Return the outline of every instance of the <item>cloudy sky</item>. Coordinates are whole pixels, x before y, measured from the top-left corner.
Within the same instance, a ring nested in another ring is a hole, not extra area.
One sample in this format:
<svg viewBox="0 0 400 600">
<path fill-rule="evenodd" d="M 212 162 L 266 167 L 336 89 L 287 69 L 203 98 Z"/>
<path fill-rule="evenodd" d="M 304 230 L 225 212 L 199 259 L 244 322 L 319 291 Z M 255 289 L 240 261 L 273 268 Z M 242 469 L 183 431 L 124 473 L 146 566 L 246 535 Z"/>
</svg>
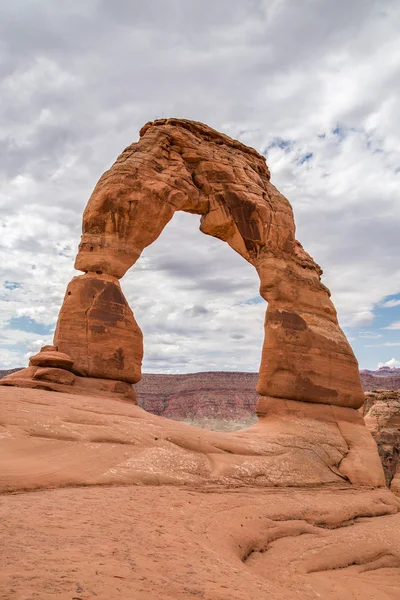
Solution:
<svg viewBox="0 0 400 600">
<path fill-rule="evenodd" d="M 321 266 L 344 329 L 363 368 L 376 368 L 381 362 L 400 367 L 400 2 L 396 0 L 334 0 L 105 0 L 2 0 L 0 19 L 0 195 L 1 210 L 0 368 L 26 366 L 28 356 L 45 342 L 50 342 L 66 285 L 75 272 L 72 266 L 80 236 L 82 211 L 97 180 L 126 146 L 138 139 L 139 128 L 150 119 L 173 116 L 202 121 L 264 152 L 275 184 L 294 206 L 298 239 Z M 145 372 L 186 372 L 206 370 L 258 370 L 266 305 L 258 295 L 258 280 L 254 269 L 224 243 L 199 233 L 199 216 L 179 213 L 121 282 L 145 338 Z"/>
</svg>

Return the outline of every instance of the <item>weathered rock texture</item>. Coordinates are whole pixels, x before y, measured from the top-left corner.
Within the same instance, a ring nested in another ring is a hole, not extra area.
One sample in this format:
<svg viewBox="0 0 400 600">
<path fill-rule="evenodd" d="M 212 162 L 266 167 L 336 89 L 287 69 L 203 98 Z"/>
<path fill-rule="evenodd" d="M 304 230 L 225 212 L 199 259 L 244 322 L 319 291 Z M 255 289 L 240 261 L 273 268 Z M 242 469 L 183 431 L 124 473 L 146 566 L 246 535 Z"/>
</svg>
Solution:
<svg viewBox="0 0 400 600">
<path fill-rule="evenodd" d="M 120 380 L 134 383 L 140 380 L 143 350 L 142 333 L 135 320 L 132 312 L 121 290 L 119 282 L 114 276 L 90 273 L 73 278 L 68 286 L 55 333 L 55 341 L 60 351 L 66 351 L 73 359 L 73 370 L 77 375 Z"/>
<path fill-rule="evenodd" d="M 312 487 L 320 485 L 336 485 L 349 489 L 357 485 L 384 486 L 385 481 L 375 442 L 366 428 L 359 412 L 348 408 L 275 399 L 267 402 L 266 415 L 248 429 L 230 433 L 211 431 L 150 414 L 132 403 L 119 401 L 112 397 L 57 393 L 47 390 L 18 389 L 2 386 L 0 390 L 0 492 L 83 484 L 155 484 L 194 485 L 202 488 L 212 485 L 250 485 L 263 487 Z"/>
<path fill-rule="evenodd" d="M 354 355 L 338 324 L 328 291 L 320 281 L 321 270 L 296 242 L 292 210 L 286 199 L 271 185 L 263 156 L 199 123 L 169 119 L 144 126 L 139 143 L 130 146 L 100 180 L 85 210 L 82 241 L 76 264 L 85 274 L 73 279 L 68 288 L 57 326 L 54 344 L 31 358 L 30 366 L 3 379 L 0 391 L 0 477 L 2 537 L 0 587 L 5 598 L 105 598 L 235 600 L 269 598 L 276 600 L 348 600 L 357 596 L 397 600 L 400 580 L 399 502 L 385 486 L 385 479 L 375 443 L 357 409 L 364 400 Z M 201 214 L 201 230 L 226 241 L 259 271 L 262 295 L 269 302 L 265 323 L 265 340 L 258 384 L 257 422 L 248 429 L 227 433 L 200 429 L 148 413 L 136 405 L 131 385 L 140 379 L 142 336 L 117 281 L 156 237 L 178 209 Z"/>
<path fill-rule="evenodd" d="M 378 391 L 367 394 L 365 403 L 363 407 L 364 420 L 367 426 L 376 440 L 379 452 L 385 472 L 386 482 L 394 492 L 400 495 L 400 391 L 388 390 Z"/>
<path fill-rule="evenodd" d="M 265 158 L 252 149 L 200 123 L 174 119 L 165 119 L 146 124 L 140 132 L 140 140 L 125 150 L 110 169 L 99 180 L 84 212 L 82 237 L 75 266 L 86 274 L 74 278 L 68 286 L 57 324 L 53 347 L 46 347 L 32 359 L 29 368 L 3 379 L 1 385 L 16 385 L 86 395 L 89 387 L 94 395 L 114 395 L 134 403 L 134 394 L 126 388 L 140 379 L 143 347 L 141 332 L 117 282 L 137 260 L 144 248 L 156 240 L 177 209 L 201 215 L 200 230 L 225 241 L 257 269 L 260 279 L 260 293 L 269 302 L 265 319 L 265 338 L 257 387 L 259 398 L 256 409 L 260 421 L 250 431 L 250 436 L 233 462 L 225 458 L 193 459 L 202 479 L 208 481 L 215 476 L 259 477 L 269 485 L 312 485 L 343 481 L 356 485 L 384 486 L 384 477 L 374 442 L 357 410 L 364 401 L 356 359 L 339 325 L 329 291 L 320 281 L 321 269 L 295 239 L 295 227 L 291 205 L 271 183 Z M 261 440 L 261 450 L 254 450 L 255 439 Z M 222 452 L 232 453 L 229 442 Z"/>
<path fill-rule="evenodd" d="M 200 123 L 175 119 L 161 119 L 142 127 L 139 141 L 126 148 L 111 168 L 99 180 L 84 212 L 82 237 L 75 267 L 88 274 L 74 279 L 68 288 L 55 335 L 55 345 L 74 360 L 74 373 L 97 378 L 119 379 L 134 383 L 140 378 L 142 344 L 140 332 L 116 281 L 136 262 L 144 248 L 154 242 L 178 209 L 201 215 L 200 231 L 225 241 L 255 267 L 260 277 L 260 293 L 268 302 L 265 324 L 265 338 L 257 390 L 259 395 L 357 408 L 363 403 L 363 396 L 355 357 L 339 325 L 329 292 L 320 280 L 322 271 L 296 240 L 292 208 L 287 200 L 270 182 L 270 174 L 263 157 L 254 150 Z"/>
<path fill-rule="evenodd" d="M 375 484 L 380 482 L 380 468 L 377 452 L 357 410 L 309 403 L 278 401 L 272 413 L 247 430 L 226 434 L 204 430 L 152 415 L 135 405 L 109 398 L 0 387 L 0 494 L 1 543 L 0 598 L 86 599 L 185 600 L 192 597 L 207 600 L 322 600 L 353 600 L 358 597 L 380 600 L 398 600 L 400 584 L 400 506 L 389 490 L 357 486 L 363 471 L 371 471 Z"/>
</svg>

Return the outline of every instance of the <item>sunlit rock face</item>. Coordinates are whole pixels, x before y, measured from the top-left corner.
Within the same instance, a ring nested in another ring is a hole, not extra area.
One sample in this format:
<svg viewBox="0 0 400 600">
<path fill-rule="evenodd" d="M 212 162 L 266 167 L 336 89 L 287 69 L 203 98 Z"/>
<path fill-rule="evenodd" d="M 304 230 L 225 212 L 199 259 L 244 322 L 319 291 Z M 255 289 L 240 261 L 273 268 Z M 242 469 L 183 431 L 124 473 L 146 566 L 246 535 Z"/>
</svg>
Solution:
<svg viewBox="0 0 400 600">
<path fill-rule="evenodd" d="M 254 150 L 200 123 L 175 118 L 146 124 L 140 132 L 140 140 L 127 148 L 97 183 L 83 215 L 83 233 L 75 265 L 83 274 L 73 279 L 68 286 L 57 324 L 53 345 L 32 358 L 29 368 L 2 379 L 2 384 L 96 396 L 116 397 L 136 403 L 131 384 L 140 381 L 143 350 L 142 334 L 118 281 L 140 256 L 144 248 L 155 241 L 177 210 L 201 214 L 200 228 L 204 233 L 224 240 L 257 270 L 260 280 L 260 293 L 268 303 L 265 320 L 265 336 L 257 387 L 259 398 L 255 409 L 260 422 L 253 426 L 251 436 L 267 435 L 274 448 L 269 451 L 272 464 L 263 458 L 256 469 L 257 473 L 269 472 L 266 481 L 297 485 L 347 481 L 354 485 L 384 485 L 384 477 L 374 441 L 356 410 L 364 401 L 356 359 L 339 325 L 329 291 L 320 281 L 322 271 L 296 240 L 293 212 L 288 200 L 272 185 L 265 158 Z M 282 452 L 290 474 L 288 478 L 282 476 Z"/>
<path fill-rule="evenodd" d="M 355 357 L 338 323 L 329 292 L 320 280 L 322 271 L 296 240 L 292 208 L 286 198 L 272 185 L 265 158 L 254 150 L 200 123 L 175 119 L 163 119 L 145 125 L 140 132 L 140 140 L 125 149 L 111 168 L 99 180 L 84 212 L 82 237 L 75 266 L 87 274 L 70 283 L 60 315 L 54 343 L 74 360 L 74 372 L 88 376 L 135 382 L 140 378 L 142 347 L 141 333 L 116 281 L 137 261 L 145 247 L 155 241 L 177 210 L 201 214 L 201 231 L 225 241 L 255 267 L 260 277 L 260 293 L 268 302 L 265 324 L 265 338 L 257 390 L 260 395 L 358 408 L 362 404 L 363 398 Z"/>
</svg>

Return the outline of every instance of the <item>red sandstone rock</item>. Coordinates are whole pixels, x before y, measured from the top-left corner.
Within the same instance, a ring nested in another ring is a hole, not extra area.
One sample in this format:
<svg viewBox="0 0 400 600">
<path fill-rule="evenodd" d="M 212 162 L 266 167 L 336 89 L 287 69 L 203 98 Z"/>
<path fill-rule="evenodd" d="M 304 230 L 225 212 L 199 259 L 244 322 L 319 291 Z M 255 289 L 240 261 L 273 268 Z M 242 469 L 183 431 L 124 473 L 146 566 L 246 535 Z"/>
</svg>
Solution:
<svg viewBox="0 0 400 600">
<path fill-rule="evenodd" d="M 315 472 L 309 462 L 306 469 L 296 466 L 300 456 L 296 449 L 290 462 L 299 476 L 325 483 L 334 475 L 360 485 L 381 485 L 376 449 L 369 433 L 361 423 L 337 417 L 335 425 L 329 424 L 324 415 L 332 411 L 332 406 L 358 408 L 364 400 L 355 357 L 339 325 L 329 291 L 320 281 L 321 269 L 295 239 L 295 228 L 291 205 L 270 182 L 270 175 L 263 156 L 202 124 L 183 120 L 169 119 L 147 124 L 142 130 L 140 141 L 126 149 L 110 170 L 101 177 L 84 211 L 82 239 L 75 266 L 86 274 L 74 278 L 68 287 L 58 321 L 54 339 L 58 352 L 43 352 L 30 363 L 40 366 L 63 366 L 43 362 L 43 356 L 69 355 L 73 361 L 72 372 L 79 376 L 72 389 L 106 379 L 116 386 L 116 381 L 134 383 L 140 380 L 143 349 L 141 332 L 121 291 L 118 280 L 136 261 L 144 248 L 154 241 L 177 210 L 201 214 L 201 231 L 225 241 L 255 267 L 260 277 L 260 293 L 268 302 L 265 324 L 265 338 L 257 390 L 260 396 L 258 411 L 261 416 L 266 405 L 277 407 L 277 415 L 269 414 L 262 417 L 263 428 L 251 430 L 268 438 L 278 433 L 285 446 L 297 448 L 296 441 L 304 427 L 310 427 L 310 443 L 320 444 L 321 439 L 334 437 L 323 450 L 328 456 L 329 469 Z M 284 412 L 283 422 L 289 421 L 290 436 L 278 418 L 282 406 L 289 406 L 291 401 L 313 404 L 316 417 L 297 415 L 294 420 Z M 248 468 L 265 474 L 270 467 L 279 481 L 279 467 L 269 465 L 263 460 Z M 33 378 L 22 385 L 61 386 L 55 382 L 37 380 Z M 371 470 L 367 473 L 361 459 L 362 449 L 371 457 Z M 13 385 L 23 377 L 20 373 L 4 380 L 4 385 Z M 243 459 L 238 459 L 237 472 L 243 467 Z M 216 469 L 224 471 L 225 458 Z M 114 386 L 109 393 L 119 393 Z"/>
<path fill-rule="evenodd" d="M 82 238 L 75 267 L 90 274 L 98 273 L 98 282 L 111 276 L 119 279 L 136 262 L 144 248 L 156 240 L 177 209 L 202 215 L 200 228 L 203 232 L 224 240 L 256 268 L 260 278 L 260 293 L 269 302 L 265 324 L 265 340 L 257 390 L 260 395 L 358 408 L 364 401 L 355 357 L 340 327 L 327 288 L 319 281 L 322 271 L 296 240 L 292 209 L 288 201 L 270 182 L 270 175 L 264 158 L 254 150 L 200 123 L 175 119 L 163 119 L 146 125 L 141 131 L 140 141 L 127 148 L 112 167 L 99 180 L 84 212 Z M 103 321 L 107 311 L 95 319 L 95 327 L 92 331 L 86 313 L 87 301 L 82 301 L 78 299 L 64 298 L 54 343 L 73 357 L 77 373 L 137 382 L 140 377 L 141 338 L 135 322 L 123 319 L 124 331 L 130 346 L 129 358 L 123 347 L 124 367 L 118 363 L 120 331 L 103 335 Z M 84 334 L 89 323 L 90 343 L 84 344 Z M 85 300 L 91 294 L 84 292 Z"/>
<path fill-rule="evenodd" d="M 49 367 L 58 367 L 62 369 L 71 370 L 73 365 L 73 361 L 70 356 L 65 353 L 51 350 L 44 350 L 35 355 L 31 357 L 29 362 L 31 366 Z"/>
<path fill-rule="evenodd" d="M 0 506 L 2 529 L 2 568 L 0 572 L 0 589 L 4 597 L 75 598 L 93 597 L 105 600 L 116 597 L 159 600 L 198 597 L 207 600 L 257 600 L 264 598 L 275 600 L 350 600 L 356 597 L 397 600 L 400 583 L 400 505 L 386 488 L 359 487 L 361 472 L 364 484 L 373 481 L 367 467 L 370 457 L 366 457 L 361 471 L 357 467 L 357 427 L 364 429 L 360 415 L 352 409 L 305 403 L 274 400 L 269 412 L 253 428 L 229 434 L 203 430 L 148 414 L 138 407 L 109 398 L 4 387 L 0 389 L 0 488 L 4 493 Z"/>
<path fill-rule="evenodd" d="M 395 493 L 400 494 L 400 391 L 388 390 L 371 392 L 366 395 L 366 399 L 363 409 L 365 423 L 377 442 L 379 452 L 385 472 L 387 486 L 388 484 Z"/>
<path fill-rule="evenodd" d="M 33 375 L 33 379 L 38 380 L 53 382 L 58 384 L 72 386 L 75 382 L 76 378 L 74 374 L 64 369 L 56 368 L 38 368 Z"/>
<path fill-rule="evenodd" d="M 0 440 L 0 491 L 83 484 L 97 485 L 108 484 L 187 484 L 203 487 L 214 485 L 273 487 L 307 487 L 336 485 L 350 489 L 354 486 L 382 487 L 385 481 L 375 444 L 359 413 L 352 409 L 273 399 L 258 407 L 260 420 L 247 429 L 234 432 L 219 432 L 202 429 L 147 413 L 132 402 L 117 402 L 117 388 L 107 390 L 106 385 L 118 385 L 110 380 L 103 380 L 104 392 L 97 391 L 97 398 L 93 393 L 93 382 L 88 378 L 76 378 L 75 385 L 65 388 L 62 395 L 48 389 L 54 383 L 30 380 L 45 387 L 38 389 L 20 389 L 0 386 L 0 418 L 2 425 Z M 92 394 L 85 394 L 84 385 Z"/>
<path fill-rule="evenodd" d="M 119 380 L 134 383 L 140 379 L 143 349 L 142 334 L 140 329 L 137 325 L 132 312 L 121 290 L 118 280 L 111 276 L 91 273 L 73 278 L 68 286 L 54 337 L 57 346 L 61 352 L 67 352 L 74 361 L 73 372 L 79 375 L 96 378 Z"/>
<path fill-rule="evenodd" d="M 63 369 L 55 368 L 45 368 L 30 366 L 28 368 L 16 371 L 12 373 L 0 380 L 0 386 L 52 391 L 78 395 L 111 398 L 130 402 L 136 405 L 136 394 L 131 385 L 125 382 L 112 380 L 77 376 Z"/>
</svg>

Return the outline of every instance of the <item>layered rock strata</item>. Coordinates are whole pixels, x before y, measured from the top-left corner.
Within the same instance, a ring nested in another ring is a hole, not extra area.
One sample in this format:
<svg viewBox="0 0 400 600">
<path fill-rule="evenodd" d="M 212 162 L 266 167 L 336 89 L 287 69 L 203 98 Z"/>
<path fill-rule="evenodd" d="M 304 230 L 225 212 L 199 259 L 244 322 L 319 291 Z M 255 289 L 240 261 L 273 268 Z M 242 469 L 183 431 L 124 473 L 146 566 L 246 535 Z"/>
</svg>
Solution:
<svg viewBox="0 0 400 600">
<path fill-rule="evenodd" d="M 366 400 L 363 406 L 363 411 L 365 423 L 377 442 L 379 452 L 384 469 L 387 484 L 392 490 L 392 491 L 400 496 L 400 391 L 390 390 L 379 391 L 371 392 L 366 395 Z"/>
<path fill-rule="evenodd" d="M 136 403 L 136 393 L 130 384 L 122 381 L 90 377 L 78 376 L 74 370 L 74 363 L 70 356 L 58 350 L 57 346 L 44 346 L 39 353 L 31 357 L 27 368 L 12 372 L 1 380 L 0 385 L 12 387 L 30 388 L 49 391 L 64 392 L 94 396 L 116 397 L 120 399 Z"/>
</svg>

